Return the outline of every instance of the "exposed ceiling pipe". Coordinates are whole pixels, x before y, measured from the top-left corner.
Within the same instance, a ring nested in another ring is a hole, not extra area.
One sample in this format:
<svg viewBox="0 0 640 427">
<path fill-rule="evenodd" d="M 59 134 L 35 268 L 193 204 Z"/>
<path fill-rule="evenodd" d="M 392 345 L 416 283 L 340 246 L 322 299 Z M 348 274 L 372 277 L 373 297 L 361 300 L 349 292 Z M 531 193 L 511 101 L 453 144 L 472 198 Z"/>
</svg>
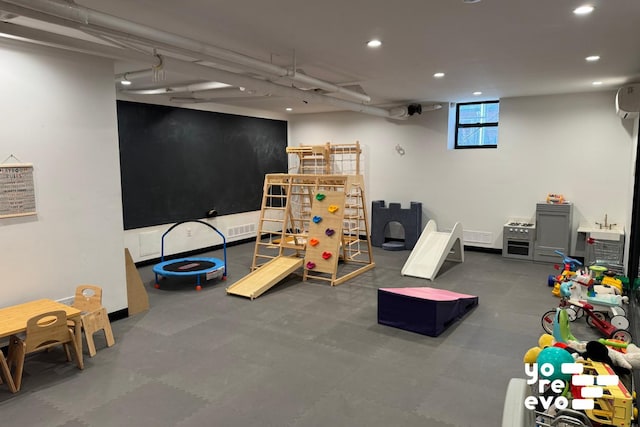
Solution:
<svg viewBox="0 0 640 427">
<path fill-rule="evenodd" d="M 176 93 L 182 93 L 208 91 L 216 89 L 227 88 L 230 86 L 219 82 L 206 82 L 204 83 L 198 83 L 190 85 L 176 86 L 165 87 L 150 89 L 128 90 L 123 90 L 124 93 L 146 95 Z M 123 75 L 128 79 L 130 75 L 128 72 Z M 235 91 L 239 91 L 239 89 L 234 89 Z"/>
<path fill-rule="evenodd" d="M 226 102 L 242 100 L 250 100 L 261 99 L 265 96 L 255 96 L 247 95 L 249 96 L 239 98 L 235 96 L 229 97 L 171 97 L 169 101 L 182 104 L 211 103 L 223 104 Z"/>
<path fill-rule="evenodd" d="M 4 0 L 0 2 L 0 13 L 4 16 L 11 16 L 11 19 L 18 16 L 23 16 L 31 18 L 35 20 L 39 20 L 62 26 L 69 26 L 69 20 L 63 19 L 31 9 L 26 8 L 19 4 L 6 3 Z M 4 19 L 0 21 L 9 21 Z"/>
<path fill-rule="evenodd" d="M 339 108 L 382 117 L 396 119 L 406 118 L 403 107 L 390 110 L 343 100 L 327 96 L 311 91 L 304 91 L 294 88 L 279 85 L 266 81 L 173 58 L 163 57 L 165 69 L 208 81 L 222 82 L 234 86 L 249 88 L 261 93 L 297 99 L 307 103 L 318 103 L 330 105 Z M 146 55 L 138 52 L 122 49 L 52 33 L 18 25 L 0 22 L 0 33 L 5 33 L 44 45 L 116 59 L 126 60 L 153 65 L 157 64 L 157 57 L 153 55 Z"/>
<path fill-rule="evenodd" d="M 12 12 L 15 14 L 33 19 L 79 30 L 105 41 L 113 45 L 131 49 L 147 54 L 157 48 L 172 54 L 193 58 L 194 62 L 203 63 L 219 69 L 241 74 L 250 75 L 261 80 L 266 79 L 258 73 L 249 74 L 247 70 L 240 69 L 238 65 L 226 60 L 221 60 L 220 58 L 178 47 L 154 40 L 139 38 L 133 39 L 131 35 L 120 31 L 104 29 L 99 27 L 93 26 L 89 27 L 79 22 L 69 20 L 5 2 L 4 0 L 0 0 L 0 9 L 4 9 Z M 363 103 L 370 98 L 355 91 L 356 97 L 363 97 Z M 147 50 L 133 44 L 133 43 L 145 46 L 149 49 Z M 349 91 L 340 87 L 340 92 Z M 301 90 L 306 89 L 297 87 Z"/>
<path fill-rule="evenodd" d="M 74 38 L 40 30 L 28 27 L 0 21 L 0 36 L 6 35 L 21 41 L 77 52 L 113 59 L 129 60 L 144 63 L 158 62 L 153 55 L 149 55 L 142 61 L 143 54 L 136 53 L 135 56 L 129 51 Z"/>
<path fill-rule="evenodd" d="M 141 70 L 123 73 L 117 74 L 115 75 L 114 79 L 117 83 L 123 79 L 129 80 L 143 78 L 152 76 L 154 73 L 154 68 L 149 69 Z"/>
<path fill-rule="evenodd" d="M 209 66 L 236 73 L 250 75 L 256 75 L 261 74 L 256 72 L 250 72 L 246 69 L 241 69 L 239 65 L 219 58 L 170 45 L 157 41 L 137 38 L 133 41 L 131 35 L 111 30 L 104 30 L 93 27 L 89 28 L 80 24 L 67 21 L 69 23 L 77 26 L 76 28 L 86 33 L 97 37 L 106 38 L 113 40 L 114 44 L 123 45 L 132 49 L 145 53 L 156 51 L 161 54 L 170 54 L 173 56 L 180 57 L 181 59 L 190 58 L 195 62 L 204 63 Z M 0 8 L 3 1 L 0 0 Z"/>
<path fill-rule="evenodd" d="M 267 97 L 273 97 L 273 94 L 267 94 L 250 89 L 231 87 L 224 88 L 204 91 L 192 92 L 182 95 L 178 94 L 172 98 L 187 98 L 201 100 L 212 100 L 209 102 L 227 102 L 240 100 L 259 99 Z"/>
<path fill-rule="evenodd" d="M 237 74 L 171 58 L 164 58 L 165 64 L 167 68 L 179 73 L 186 74 L 206 80 L 213 80 L 223 82 L 234 86 L 238 86 L 252 89 L 267 94 L 298 99 L 306 103 L 311 103 L 315 102 L 334 106 L 340 108 L 383 117 L 392 118 L 390 111 L 376 107 L 360 104 L 331 97 L 316 93 L 312 91 L 305 91 L 275 84 L 268 81 L 264 81 Z"/>
<path fill-rule="evenodd" d="M 145 69 L 117 74 L 115 77 L 116 82 L 124 80 L 143 78 L 151 76 L 154 77 L 154 81 L 158 74 L 163 68 L 163 63 L 162 59 L 158 54 L 153 54 L 157 61 L 157 63 L 149 69 Z M 145 55 L 149 55 L 151 53 L 142 50 L 134 49 L 134 51 L 137 51 Z"/>
<path fill-rule="evenodd" d="M 135 50 L 144 53 L 148 53 L 153 51 L 153 49 L 146 48 L 146 49 L 127 41 L 112 34 L 105 34 L 99 31 L 95 31 L 90 29 L 84 28 L 78 28 L 85 33 L 102 40 L 105 41 L 111 45 L 117 46 L 122 48 Z"/>
<path fill-rule="evenodd" d="M 10 12 L 14 16 L 23 16 L 31 19 L 77 30 L 98 38 L 105 41 L 111 46 L 118 46 L 130 49 L 147 54 L 159 49 L 161 53 L 170 53 L 191 58 L 196 62 L 205 63 L 210 66 L 224 70 L 241 74 L 254 75 L 255 78 L 259 73 L 250 73 L 245 69 L 241 69 L 238 64 L 215 57 L 186 49 L 180 48 L 155 40 L 146 39 L 138 37 L 134 40 L 130 34 L 118 31 L 105 29 L 93 26 L 89 27 L 82 23 L 66 19 L 40 12 L 30 8 L 19 6 L 0 0 L 0 11 Z"/>
<path fill-rule="evenodd" d="M 249 75 L 260 78 L 265 79 L 265 73 L 250 70 L 235 63 L 216 57 L 199 52 L 195 52 L 190 50 L 174 46 L 154 40 L 149 40 L 140 38 L 132 39 L 131 35 L 126 34 L 110 30 L 110 31 L 93 28 L 88 28 L 77 23 L 79 30 L 89 34 L 96 35 L 100 34 L 104 37 L 108 37 L 126 46 L 135 46 L 134 50 L 137 50 L 146 53 L 154 51 L 160 54 L 173 56 L 178 58 L 187 60 L 190 59 L 194 62 L 235 73 Z"/>
<path fill-rule="evenodd" d="M 169 101 L 182 104 L 187 104 L 208 103 L 212 103 L 219 102 L 219 99 L 202 98 L 180 97 L 171 97 Z"/>
<path fill-rule="evenodd" d="M 38 12 L 52 15 L 91 27 L 95 26 L 128 34 L 145 39 L 158 41 L 170 45 L 219 58 L 256 70 L 281 77 L 286 77 L 294 81 L 310 86 L 317 87 L 332 93 L 338 93 L 366 103 L 371 101 L 370 96 L 362 94 L 290 69 L 285 68 L 225 49 L 203 43 L 198 41 L 122 19 L 118 17 L 93 10 L 71 3 L 59 0 L 3 0 L 3 2 L 29 8 Z"/>
</svg>

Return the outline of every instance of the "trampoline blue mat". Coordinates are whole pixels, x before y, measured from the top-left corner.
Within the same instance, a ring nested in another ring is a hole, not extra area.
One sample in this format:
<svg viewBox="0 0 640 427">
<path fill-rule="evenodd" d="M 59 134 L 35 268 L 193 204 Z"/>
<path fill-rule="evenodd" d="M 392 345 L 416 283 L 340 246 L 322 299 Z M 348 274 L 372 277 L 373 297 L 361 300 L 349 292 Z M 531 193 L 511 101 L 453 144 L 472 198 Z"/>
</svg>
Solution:
<svg viewBox="0 0 640 427">
<path fill-rule="evenodd" d="M 166 261 L 156 264 L 153 268 L 154 273 L 164 276 L 191 276 L 209 273 L 216 271 L 222 270 L 225 266 L 224 262 L 216 258 L 199 258 L 193 257 L 191 258 L 183 258 Z"/>
</svg>

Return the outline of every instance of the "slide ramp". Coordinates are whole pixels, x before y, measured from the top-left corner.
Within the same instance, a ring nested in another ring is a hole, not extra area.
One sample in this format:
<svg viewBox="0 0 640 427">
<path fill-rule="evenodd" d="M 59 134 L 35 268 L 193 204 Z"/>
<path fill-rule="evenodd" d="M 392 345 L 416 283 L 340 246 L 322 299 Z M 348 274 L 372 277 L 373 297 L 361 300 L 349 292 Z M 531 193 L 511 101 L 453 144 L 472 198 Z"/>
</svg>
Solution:
<svg viewBox="0 0 640 427">
<path fill-rule="evenodd" d="M 464 262 L 464 255 L 462 243 L 463 237 L 463 231 L 462 224 L 456 223 L 451 232 L 438 232 L 436 222 L 431 219 L 425 228 L 401 271 L 402 276 L 411 276 L 433 280 L 442 266 L 445 260 L 460 262 Z"/>
<path fill-rule="evenodd" d="M 301 268 L 304 260 L 301 258 L 297 258 L 285 256 L 279 256 L 266 263 L 249 274 L 228 287 L 226 290 L 228 294 L 232 294 L 249 298 L 253 300 L 258 297 L 299 268 Z"/>
</svg>

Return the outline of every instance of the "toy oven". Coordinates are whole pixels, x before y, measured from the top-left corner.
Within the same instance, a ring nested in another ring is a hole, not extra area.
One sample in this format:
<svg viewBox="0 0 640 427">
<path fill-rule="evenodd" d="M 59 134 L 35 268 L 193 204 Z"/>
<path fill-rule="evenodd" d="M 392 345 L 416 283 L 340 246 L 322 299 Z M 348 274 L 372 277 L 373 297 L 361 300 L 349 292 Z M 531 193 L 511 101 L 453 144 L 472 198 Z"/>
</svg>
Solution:
<svg viewBox="0 0 640 427">
<path fill-rule="evenodd" d="M 535 237 L 535 225 L 531 222 L 514 220 L 506 223 L 503 229 L 503 246 L 502 253 L 503 257 L 519 259 L 533 260 L 533 253 Z"/>
</svg>

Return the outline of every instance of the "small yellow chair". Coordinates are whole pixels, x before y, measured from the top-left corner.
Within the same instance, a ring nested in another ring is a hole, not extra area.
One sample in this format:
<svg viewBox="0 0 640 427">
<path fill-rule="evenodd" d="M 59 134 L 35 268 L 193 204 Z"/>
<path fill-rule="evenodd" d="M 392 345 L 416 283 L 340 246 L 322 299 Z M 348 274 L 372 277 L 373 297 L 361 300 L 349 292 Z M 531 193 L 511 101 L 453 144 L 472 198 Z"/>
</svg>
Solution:
<svg viewBox="0 0 640 427">
<path fill-rule="evenodd" d="M 25 334 L 23 339 L 13 334 L 10 338 L 9 350 L 8 354 L 7 363 L 9 370 L 15 368 L 13 379 L 16 391 L 20 390 L 25 359 L 26 355 L 46 350 L 56 346 L 63 345 L 65 350 L 68 361 L 71 361 L 69 346 L 73 347 L 76 363 L 79 369 L 83 369 L 84 365 L 79 355 L 79 348 L 75 339 L 74 332 L 67 326 L 67 317 L 65 311 L 61 310 L 45 313 L 35 316 L 28 320 Z"/>
<path fill-rule="evenodd" d="M 102 289 L 94 285 L 79 285 L 76 289 L 73 305 L 73 307 L 82 311 L 81 318 L 86 341 L 90 356 L 95 356 L 96 350 L 93 335 L 97 332 L 103 330 L 105 335 L 107 346 L 110 347 L 114 345 L 115 341 L 106 309 L 102 305 Z"/>
</svg>

